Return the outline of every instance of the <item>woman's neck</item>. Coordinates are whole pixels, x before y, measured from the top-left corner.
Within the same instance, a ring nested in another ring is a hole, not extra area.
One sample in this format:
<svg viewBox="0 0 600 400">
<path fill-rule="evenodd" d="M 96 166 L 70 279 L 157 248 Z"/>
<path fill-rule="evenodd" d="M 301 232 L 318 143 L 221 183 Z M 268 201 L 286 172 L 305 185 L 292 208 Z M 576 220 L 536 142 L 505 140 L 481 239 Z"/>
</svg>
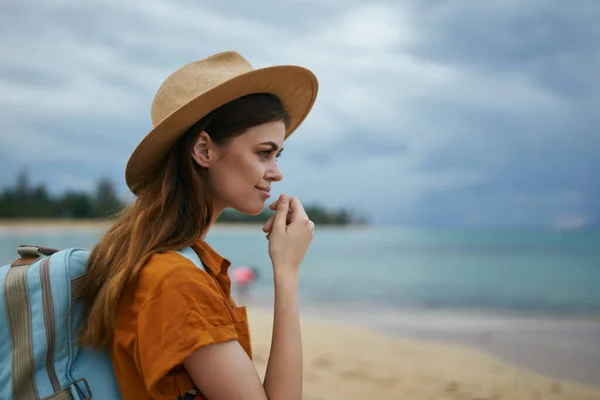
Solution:
<svg viewBox="0 0 600 400">
<path fill-rule="evenodd" d="M 213 204 L 213 213 L 210 224 L 209 225 L 205 230 L 200 239 L 204 241 L 206 236 L 215 223 L 218 218 L 225 208 L 216 204 Z"/>
</svg>

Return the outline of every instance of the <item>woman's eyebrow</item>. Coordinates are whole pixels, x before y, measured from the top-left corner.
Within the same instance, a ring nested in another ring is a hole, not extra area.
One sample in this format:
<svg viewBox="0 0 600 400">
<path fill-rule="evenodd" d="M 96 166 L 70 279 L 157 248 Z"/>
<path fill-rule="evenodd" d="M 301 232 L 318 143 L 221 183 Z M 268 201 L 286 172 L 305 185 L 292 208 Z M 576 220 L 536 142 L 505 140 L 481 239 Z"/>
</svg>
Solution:
<svg viewBox="0 0 600 400">
<path fill-rule="evenodd" d="M 260 143 L 260 145 L 268 145 L 272 147 L 271 151 L 276 151 L 280 148 L 279 147 L 275 142 L 271 141 L 267 141 L 267 142 Z M 283 151 L 283 148 L 281 148 L 280 152 Z"/>
</svg>

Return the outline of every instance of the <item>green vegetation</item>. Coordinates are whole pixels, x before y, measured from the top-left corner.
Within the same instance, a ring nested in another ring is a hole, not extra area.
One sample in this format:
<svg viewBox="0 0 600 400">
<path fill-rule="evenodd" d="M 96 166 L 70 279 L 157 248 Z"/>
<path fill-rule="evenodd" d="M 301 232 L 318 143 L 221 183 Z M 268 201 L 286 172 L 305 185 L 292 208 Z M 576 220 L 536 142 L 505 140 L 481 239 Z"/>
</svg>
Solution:
<svg viewBox="0 0 600 400">
<path fill-rule="evenodd" d="M 313 222 L 318 225 L 329 224 L 336 225 L 365 224 L 367 223 L 366 218 L 360 216 L 356 216 L 348 210 L 328 211 L 324 207 L 316 205 L 307 205 L 305 208 L 306 213 Z M 265 210 L 260 214 L 255 216 L 247 215 L 231 209 L 226 209 L 220 216 L 218 220 L 220 222 L 236 222 L 263 223 L 274 213 L 270 210 Z"/>
<path fill-rule="evenodd" d="M 77 219 L 102 218 L 110 216 L 119 210 L 124 204 L 118 197 L 114 186 L 110 180 L 102 179 L 97 183 L 96 192 L 92 195 L 82 191 L 68 191 L 58 197 L 50 195 L 45 185 L 41 184 L 34 187 L 30 183 L 28 173 L 23 171 L 17 177 L 15 186 L 6 188 L 0 193 L 0 218 L 62 218 Z"/>
<path fill-rule="evenodd" d="M 57 196 L 50 195 L 44 183 L 36 186 L 31 185 L 28 173 L 24 171 L 18 175 L 14 186 L 5 188 L 0 193 L 0 218 L 8 219 L 27 218 L 85 219 L 104 218 L 109 217 L 126 205 L 118 196 L 115 187 L 109 179 L 102 179 L 97 183 L 95 192 L 91 194 L 83 191 L 69 191 Z M 317 224 L 347 225 L 352 224 L 363 224 L 367 222 L 365 218 L 347 210 L 330 210 L 318 205 L 306 205 L 305 209 L 310 218 Z M 218 222 L 242 223 L 263 223 L 274 213 L 270 210 L 263 211 L 260 215 L 252 216 L 228 209 L 223 212 L 219 218 Z"/>
</svg>

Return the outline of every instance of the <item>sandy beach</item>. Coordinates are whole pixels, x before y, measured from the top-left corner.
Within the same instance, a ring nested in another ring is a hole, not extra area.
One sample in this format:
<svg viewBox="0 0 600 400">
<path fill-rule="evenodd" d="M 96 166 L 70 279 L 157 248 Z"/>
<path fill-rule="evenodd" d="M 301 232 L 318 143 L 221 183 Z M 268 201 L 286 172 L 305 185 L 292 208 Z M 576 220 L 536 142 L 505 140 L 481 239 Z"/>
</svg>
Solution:
<svg viewBox="0 0 600 400">
<path fill-rule="evenodd" d="M 447 343 L 454 343 L 486 351 L 510 362 L 562 380 L 576 381 L 600 386 L 600 320 L 599 316 L 573 315 L 545 315 L 539 314 L 490 312 L 459 310 L 387 310 L 380 307 L 375 313 L 371 307 L 354 306 L 351 311 L 342 311 L 336 307 L 324 305 L 318 308 L 313 307 L 308 309 L 308 313 L 330 321 L 373 327 L 380 331 L 397 336 Z"/>
<path fill-rule="evenodd" d="M 310 316 L 303 312 L 302 322 L 305 370 L 305 398 L 310 400 L 395 399 L 423 400 L 428 399 L 514 400 L 545 399 L 600 399 L 600 386 L 554 378 L 523 367 L 485 351 L 453 341 L 445 341 L 440 338 L 423 339 L 413 338 L 366 329 L 348 319 L 344 322 L 338 318 Z M 261 374 L 265 371 L 272 329 L 272 315 L 270 310 L 250 307 L 249 314 L 256 364 Z M 417 325 L 422 328 L 436 321 L 444 323 L 436 318 L 425 322 L 413 318 L 413 328 Z M 436 329 L 432 329 L 442 334 L 445 330 Z"/>
<path fill-rule="evenodd" d="M 58 230 L 56 231 L 71 229 L 93 229 L 104 230 L 108 228 L 113 221 L 109 220 L 71 219 L 0 219 L 0 231 L 4 232 L 19 233 L 31 230 Z"/>
<path fill-rule="evenodd" d="M 114 221 L 110 220 L 66 219 L 14 219 L 0 219 L 0 234 L 7 235 L 13 234 L 15 235 L 32 234 L 37 232 L 44 233 L 52 232 L 89 231 L 99 232 L 106 231 Z M 245 223 L 216 223 L 212 228 L 213 232 L 228 231 L 254 230 L 262 228 L 263 224 Z"/>
</svg>

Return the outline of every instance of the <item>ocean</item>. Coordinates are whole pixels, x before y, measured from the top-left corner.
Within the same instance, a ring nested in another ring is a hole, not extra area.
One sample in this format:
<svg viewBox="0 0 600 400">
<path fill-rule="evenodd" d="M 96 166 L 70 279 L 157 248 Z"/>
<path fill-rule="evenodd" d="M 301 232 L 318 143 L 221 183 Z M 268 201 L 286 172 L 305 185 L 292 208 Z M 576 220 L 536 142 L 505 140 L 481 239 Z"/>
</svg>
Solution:
<svg viewBox="0 0 600 400">
<path fill-rule="evenodd" d="M 300 271 L 300 303 L 311 307 L 327 304 L 345 307 L 379 307 L 395 310 L 407 309 L 495 311 L 524 313 L 600 315 L 600 231 L 570 232 L 548 231 L 480 230 L 443 230 L 368 226 L 347 228 L 317 227 L 314 239 Z M 267 303 L 272 301 L 272 269 L 268 255 L 267 241 L 259 228 L 217 228 L 208 235 L 207 242 L 235 265 L 254 265 L 260 270 L 260 278 L 252 292 L 252 302 Z M 69 231 L 63 229 L 45 230 L 36 234 L 29 232 L 0 232 L 0 265 L 14 260 L 16 245 L 28 243 L 58 248 L 78 247 L 89 248 L 102 236 L 102 231 L 77 228 Z"/>
</svg>

